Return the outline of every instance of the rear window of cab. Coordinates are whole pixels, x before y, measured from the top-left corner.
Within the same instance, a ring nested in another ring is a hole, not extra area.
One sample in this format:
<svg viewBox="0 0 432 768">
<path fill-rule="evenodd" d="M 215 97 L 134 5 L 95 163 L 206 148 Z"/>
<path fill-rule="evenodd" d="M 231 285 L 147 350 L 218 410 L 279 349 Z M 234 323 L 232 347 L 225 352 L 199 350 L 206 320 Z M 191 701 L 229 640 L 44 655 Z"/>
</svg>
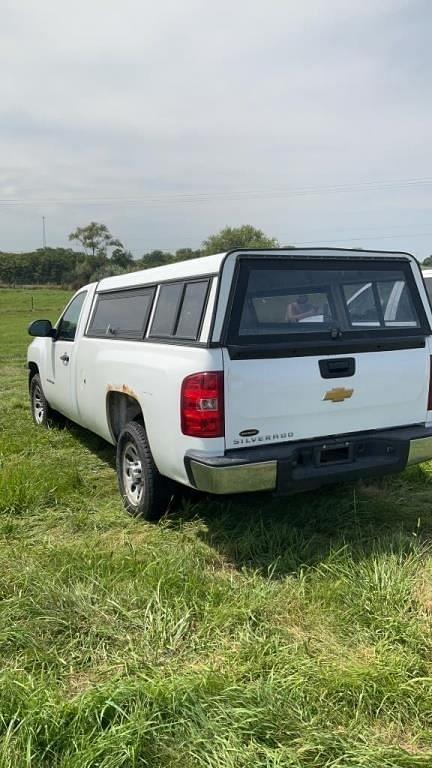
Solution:
<svg viewBox="0 0 432 768">
<path fill-rule="evenodd" d="M 149 339 L 160 340 L 196 341 L 199 337 L 209 289 L 210 279 L 183 281 L 161 284 L 158 291 L 156 286 L 147 286 L 142 288 L 118 290 L 98 293 L 86 336 L 103 338 L 143 340 L 147 333 Z M 154 305 L 154 310 L 149 332 L 148 327 Z"/>
</svg>

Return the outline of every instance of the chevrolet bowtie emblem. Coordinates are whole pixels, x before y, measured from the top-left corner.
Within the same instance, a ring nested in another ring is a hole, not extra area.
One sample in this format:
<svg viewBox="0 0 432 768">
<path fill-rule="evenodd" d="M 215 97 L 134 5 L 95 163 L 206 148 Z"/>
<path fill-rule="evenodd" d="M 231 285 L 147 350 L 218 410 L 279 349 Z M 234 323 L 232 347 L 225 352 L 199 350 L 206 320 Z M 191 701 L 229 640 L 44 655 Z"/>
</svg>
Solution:
<svg viewBox="0 0 432 768">
<path fill-rule="evenodd" d="M 338 402 L 342 402 L 346 399 L 351 398 L 354 391 L 353 389 L 347 389 L 342 387 L 340 388 L 335 388 L 328 391 L 324 394 L 323 400 L 327 401 L 331 401 L 335 403 Z"/>
</svg>

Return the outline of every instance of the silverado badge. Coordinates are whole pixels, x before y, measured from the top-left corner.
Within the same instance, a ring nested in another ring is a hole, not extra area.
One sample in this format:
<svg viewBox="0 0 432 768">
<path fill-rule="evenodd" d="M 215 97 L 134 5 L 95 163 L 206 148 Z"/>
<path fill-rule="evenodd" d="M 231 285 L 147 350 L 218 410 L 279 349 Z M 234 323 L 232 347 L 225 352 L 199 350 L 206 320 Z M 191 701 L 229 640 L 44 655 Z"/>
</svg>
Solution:
<svg viewBox="0 0 432 768">
<path fill-rule="evenodd" d="M 328 391 L 324 394 L 323 400 L 327 401 L 331 401 L 335 403 L 338 402 L 342 402 L 346 399 L 351 398 L 351 397 L 355 389 L 349 389 L 341 387 L 342 388 L 335 388 Z"/>
</svg>

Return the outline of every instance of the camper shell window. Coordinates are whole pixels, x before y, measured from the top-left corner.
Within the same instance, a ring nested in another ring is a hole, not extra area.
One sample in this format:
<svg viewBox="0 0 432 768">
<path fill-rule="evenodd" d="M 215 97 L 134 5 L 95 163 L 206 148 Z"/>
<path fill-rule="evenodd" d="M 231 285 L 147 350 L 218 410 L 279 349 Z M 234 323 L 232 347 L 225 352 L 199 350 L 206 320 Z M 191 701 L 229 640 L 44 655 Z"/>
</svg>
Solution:
<svg viewBox="0 0 432 768">
<path fill-rule="evenodd" d="M 240 258 L 231 301 L 231 315 L 227 329 L 227 343 L 243 345 L 270 342 L 294 341 L 340 337 L 349 338 L 375 337 L 379 334 L 416 335 L 429 328 L 409 263 L 403 260 L 376 260 L 372 261 L 334 259 L 306 260 L 294 259 L 283 263 L 281 259 L 263 259 L 247 257 Z"/>
<path fill-rule="evenodd" d="M 155 287 L 134 290 L 125 290 L 100 293 L 97 297 L 96 304 L 90 324 L 87 335 L 99 337 L 125 339 L 142 339 L 145 332 L 155 292 Z"/>
<path fill-rule="evenodd" d="M 193 281 L 163 284 L 161 286 L 151 327 L 149 337 L 154 338 L 191 341 L 196 341 L 199 337 L 205 307 L 209 288 L 209 280 L 197 280 Z"/>
</svg>

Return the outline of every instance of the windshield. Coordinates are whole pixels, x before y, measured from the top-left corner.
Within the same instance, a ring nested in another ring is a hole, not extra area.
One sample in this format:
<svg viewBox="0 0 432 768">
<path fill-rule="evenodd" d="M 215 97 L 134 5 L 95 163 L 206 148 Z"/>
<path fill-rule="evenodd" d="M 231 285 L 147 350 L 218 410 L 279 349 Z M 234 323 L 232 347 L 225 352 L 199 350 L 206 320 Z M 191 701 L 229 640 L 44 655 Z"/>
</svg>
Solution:
<svg viewBox="0 0 432 768">
<path fill-rule="evenodd" d="M 339 334 L 360 335 L 366 332 L 387 332 L 393 330 L 415 332 L 421 325 L 418 305 L 419 299 L 409 264 L 379 261 L 368 262 L 350 261 L 291 261 L 243 259 L 241 263 L 230 331 L 230 338 L 236 337 L 241 343 L 255 337 L 293 338 L 314 334 Z"/>
</svg>

